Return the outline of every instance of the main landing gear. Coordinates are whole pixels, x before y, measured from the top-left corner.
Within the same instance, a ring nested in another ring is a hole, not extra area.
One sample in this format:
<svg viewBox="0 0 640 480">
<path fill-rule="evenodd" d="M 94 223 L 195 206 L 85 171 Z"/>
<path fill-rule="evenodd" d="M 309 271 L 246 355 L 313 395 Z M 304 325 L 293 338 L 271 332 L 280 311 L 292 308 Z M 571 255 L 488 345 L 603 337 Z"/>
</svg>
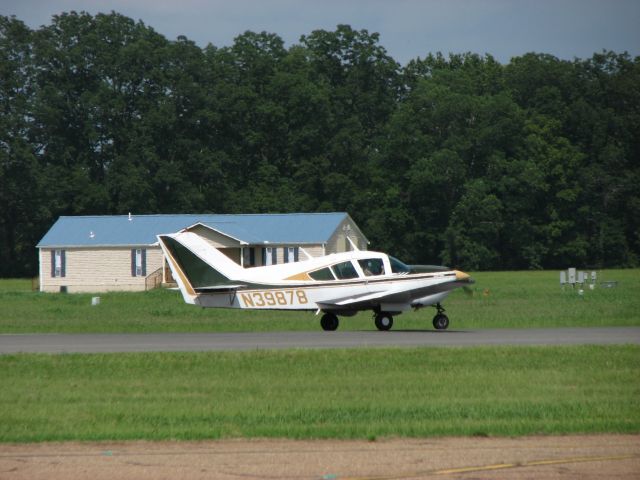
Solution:
<svg viewBox="0 0 640 480">
<path fill-rule="evenodd" d="M 449 321 L 448 317 L 444 314 L 445 310 L 439 302 L 434 306 L 437 310 L 437 314 L 433 317 L 433 325 L 436 330 L 446 330 L 449 325 Z"/>
<path fill-rule="evenodd" d="M 376 326 L 378 330 L 383 331 L 387 331 L 391 329 L 393 325 L 393 316 L 390 314 L 381 312 L 375 315 L 374 320 Z"/>
<path fill-rule="evenodd" d="M 374 315 L 374 322 L 377 329 L 381 331 L 388 331 L 392 328 L 394 320 L 392 315 L 389 313 L 377 311 Z M 436 330 L 446 330 L 449 325 L 449 319 L 445 313 L 445 309 L 438 303 L 433 306 L 437 309 L 437 313 L 433 318 L 433 325 Z M 331 312 L 325 312 L 321 318 L 321 326 L 324 331 L 335 331 L 339 326 L 339 320 L 336 314 Z"/>
<path fill-rule="evenodd" d="M 390 314 L 381 312 L 374 315 L 375 324 L 378 330 L 383 331 L 387 331 L 391 329 L 393 325 L 393 316 Z M 320 321 L 322 329 L 325 331 L 336 331 L 339 325 L 339 320 L 336 314 L 328 312 L 323 314 Z"/>
<path fill-rule="evenodd" d="M 324 314 L 321 318 L 321 326 L 324 331 L 335 331 L 339 325 L 339 321 L 337 316 L 333 313 L 328 312 Z"/>
</svg>

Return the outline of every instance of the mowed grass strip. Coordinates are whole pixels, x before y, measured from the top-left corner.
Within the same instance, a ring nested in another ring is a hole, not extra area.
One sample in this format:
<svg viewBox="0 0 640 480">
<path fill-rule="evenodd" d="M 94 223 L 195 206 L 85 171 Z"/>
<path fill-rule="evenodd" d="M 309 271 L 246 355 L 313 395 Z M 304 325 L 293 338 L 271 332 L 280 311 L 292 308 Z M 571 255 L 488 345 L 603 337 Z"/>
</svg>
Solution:
<svg viewBox="0 0 640 480">
<path fill-rule="evenodd" d="M 17 355 L 0 357 L 0 442 L 24 442 L 60 440 L 207 439 L 247 437 L 322 438 L 369 438 L 394 436 L 489 435 L 518 435 L 608 432 L 640 433 L 640 346 L 573 346 L 569 347 L 532 347 L 393 349 L 202 353 L 172 353 L 85 355 Z"/>
<path fill-rule="evenodd" d="M 257 311 L 222 309 L 206 309 L 184 304 L 179 292 L 170 290 L 157 290 L 135 293 L 67 294 L 30 292 L 31 281 L 0 280 L 0 333 L 66 333 L 211 332 L 319 330 L 319 317 L 309 312 Z M 482 272 L 473 274 L 476 282 L 470 289 L 454 291 L 444 303 L 451 321 L 450 329 L 597 326 L 627 326 L 640 325 L 640 270 L 610 270 L 599 272 L 598 280 L 616 280 L 617 288 L 602 288 L 599 284 L 594 291 L 586 288 L 582 296 L 572 287 L 560 288 L 558 271 L 507 272 Z M 432 329 L 431 321 L 436 309 L 427 308 L 397 316 L 393 329 Z M 375 330 L 371 312 L 364 312 L 352 317 L 341 318 L 340 330 Z M 99 306 L 91 306 L 91 298 L 98 295 L 102 298 Z"/>
</svg>

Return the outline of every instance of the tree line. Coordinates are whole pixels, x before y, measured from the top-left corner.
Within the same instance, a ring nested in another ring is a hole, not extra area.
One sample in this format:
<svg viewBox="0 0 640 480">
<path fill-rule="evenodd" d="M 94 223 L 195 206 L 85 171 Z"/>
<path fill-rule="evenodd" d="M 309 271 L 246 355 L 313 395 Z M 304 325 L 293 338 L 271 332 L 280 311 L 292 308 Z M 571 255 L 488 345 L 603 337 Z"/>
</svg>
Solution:
<svg viewBox="0 0 640 480">
<path fill-rule="evenodd" d="M 569 265 L 603 267 L 638 266 L 640 259 L 640 58 L 608 51 L 568 62 L 546 54 L 528 53 L 502 65 L 490 55 L 430 53 L 400 66 L 384 49 L 377 34 L 339 24 L 334 31 L 315 30 L 287 49 L 278 34 L 245 31 L 228 47 L 199 47 L 182 35 L 172 42 L 146 25 L 116 13 L 92 15 L 72 12 L 54 16 L 50 24 L 32 30 L 16 17 L 0 17 L 0 276 L 23 276 L 37 273 L 36 243 L 60 215 L 148 213 L 216 213 L 348 211 L 376 248 L 415 263 L 442 263 L 471 270 L 563 268 Z"/>
</svg>

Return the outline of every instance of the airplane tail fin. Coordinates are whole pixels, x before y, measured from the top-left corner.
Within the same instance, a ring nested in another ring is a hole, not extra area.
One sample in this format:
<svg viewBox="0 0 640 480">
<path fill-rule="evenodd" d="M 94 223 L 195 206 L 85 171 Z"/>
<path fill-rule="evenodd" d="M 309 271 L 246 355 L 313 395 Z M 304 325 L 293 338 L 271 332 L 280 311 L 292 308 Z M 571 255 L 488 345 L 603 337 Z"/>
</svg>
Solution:
<svg viewBox="0 0 640 480">
<path fill-rule="evenodd" d="M 186 303 L 196 304 L 197 295 L 203 291 L 228 288 L 233 288 L 242 274 L 244 269 L 217 249 L 208 244 L 202 237 L 190 232 L 181 232 L 173 234 L 158 235 L 158 239 L 173 275 L 178 285 Z"/>
</svg>

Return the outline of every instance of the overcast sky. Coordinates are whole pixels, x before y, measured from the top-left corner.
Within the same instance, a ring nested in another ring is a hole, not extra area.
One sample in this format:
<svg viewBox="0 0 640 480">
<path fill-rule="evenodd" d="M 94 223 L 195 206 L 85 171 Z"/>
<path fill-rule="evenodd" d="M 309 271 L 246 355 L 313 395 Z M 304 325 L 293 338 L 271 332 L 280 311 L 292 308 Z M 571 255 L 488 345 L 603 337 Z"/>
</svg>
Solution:
<svg viewBox="0 0 640 480">
<path fill-rule="evenodd" d="M 489 53 L 505 64 L 512 57 L 532 51 L 551 54 L 563 59 L 586 58 L 604 49 L 640 55 L 640 0 L 84 0 L 0 0 L 0 14 L 15 16 L 33 28 L 50 23 L 51 16 L 66 11 L 109 12 L 113 10 L 143 22 L 172 40 L 182 34 L 203 47 L 209 42 L 219 47 L 232 44 L 234 37 L 247 30 L 277 33 L 289 46 L 298 42 L 300 36 L 316 29 L 334 30 L 337 24 L 349 24 L 354 28 L 380 33 L 380 43 L 394 59 L 403 64 L 412 58 L 423 57 L 430 52 L 457 53 L 470 51 L 481 54 Z"/>
</svg>

